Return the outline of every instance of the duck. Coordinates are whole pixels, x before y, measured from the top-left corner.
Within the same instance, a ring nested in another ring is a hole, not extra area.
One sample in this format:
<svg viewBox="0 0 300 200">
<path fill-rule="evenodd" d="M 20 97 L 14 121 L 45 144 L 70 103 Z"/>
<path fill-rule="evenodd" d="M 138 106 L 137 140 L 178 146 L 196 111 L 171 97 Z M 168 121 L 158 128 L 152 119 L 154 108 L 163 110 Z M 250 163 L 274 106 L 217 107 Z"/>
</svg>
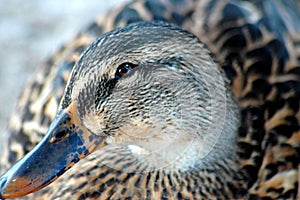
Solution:
<svg viewBox="0 0 300 200">
<path fill-rule="evenodd" d="M 6 151 L 1 156 L 1 169 L 15 163 L 0 179 L 0 199 L 24 197 L 31 199 L 258 199 L 296 199 L 298 193 L 300 154 L 300 58 L 300 42 L 299 4 L 295 1 L 224 1 L 212 0 L 196 1 L 188 0 L 176 1 L 170 0 L 160 1 L 142 0 L 128 3 L 109 12 L 105 17 L 101 17 L 72 41 L 64 46 L 55 54 L 39 66 L 33 77 L 26 86 L 10 122 L 11 133 Z"/>
</svg>

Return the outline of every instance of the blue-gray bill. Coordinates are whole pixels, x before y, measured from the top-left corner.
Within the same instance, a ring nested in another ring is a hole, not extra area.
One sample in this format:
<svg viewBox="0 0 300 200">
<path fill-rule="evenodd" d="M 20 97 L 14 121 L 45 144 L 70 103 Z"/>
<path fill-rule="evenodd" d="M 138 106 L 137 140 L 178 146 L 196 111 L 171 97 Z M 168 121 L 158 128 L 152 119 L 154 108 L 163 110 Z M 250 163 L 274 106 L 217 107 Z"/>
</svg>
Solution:
<svg viewBox="0 0 300 200">
<path fill-rule="evenodd" d="M 103 138 L 92 133 L 83 126 L 81 125 L 76 113 L 76 106 L 72 103 L 67 109 L 60 112 L 60 113 L 52 123 L 47 134 L 41 142 L 30 152 L 7 171 L 0 179 L 0 199 L 13 198 L 20 197 L 39 190 L 51 183 L 70 168 L 81 159 L 88 155 L 103 144 Z"/>
</svg>

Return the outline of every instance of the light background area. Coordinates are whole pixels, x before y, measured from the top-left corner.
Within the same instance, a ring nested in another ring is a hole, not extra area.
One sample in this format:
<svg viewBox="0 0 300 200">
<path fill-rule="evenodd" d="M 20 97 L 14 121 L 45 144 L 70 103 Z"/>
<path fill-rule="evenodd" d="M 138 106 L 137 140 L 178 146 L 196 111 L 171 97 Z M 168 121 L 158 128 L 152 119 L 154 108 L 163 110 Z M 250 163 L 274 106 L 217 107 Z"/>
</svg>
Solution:
<svg viewBox="0 0 300 200">
<path fill-rule="evenodd" d="M 9 116 L 15 106 L 22 89 L 28 77 L 39 63 L 53 52 L 60 47 L 60 45 L 74 37 L 81 29 L 85 27 L 94 19 L 99 15 L 103 14 L 113 7 L 122 3 L 127 0 L 74 0 L 70 1 L 66 0 L 0 0 L 0 157 L 4 144 L 7 139 L 7 128 Z"/>
</svg>

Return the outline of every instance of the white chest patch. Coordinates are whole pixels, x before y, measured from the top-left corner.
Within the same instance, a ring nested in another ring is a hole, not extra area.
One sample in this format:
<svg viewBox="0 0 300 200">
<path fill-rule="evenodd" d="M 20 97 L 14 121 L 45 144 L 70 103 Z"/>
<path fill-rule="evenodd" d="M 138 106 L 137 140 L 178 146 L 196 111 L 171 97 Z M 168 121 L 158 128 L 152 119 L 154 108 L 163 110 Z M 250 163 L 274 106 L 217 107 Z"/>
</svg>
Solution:
<svg viewBox="0 0 300 200">
<path fill-rule="evenodd" d="M 128 145 L 129 150 L 133 153 L 131 154 L 142 155 L 148 155 L 151 153 L 145 149 L 140 147 L 136 145 Z"/>
</svg>

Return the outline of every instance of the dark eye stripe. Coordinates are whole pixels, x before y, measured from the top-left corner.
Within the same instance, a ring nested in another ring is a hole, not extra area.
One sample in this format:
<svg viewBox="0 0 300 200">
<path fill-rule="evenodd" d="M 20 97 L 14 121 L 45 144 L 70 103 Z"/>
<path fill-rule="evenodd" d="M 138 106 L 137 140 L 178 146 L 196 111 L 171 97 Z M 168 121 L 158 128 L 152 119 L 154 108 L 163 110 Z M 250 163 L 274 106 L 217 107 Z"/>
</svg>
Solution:
<svg viewBox="0 0 300 200">
<path fill-rule="evenodd" d="M 131 70 L 137 66 L 137 65 L 127 62 L 125 63 L 123 63 L 120 65 L 118 67 L 115 74 L 115 79 L 119 79 L 120 78 L 131 71 Z"/>
</svg>

